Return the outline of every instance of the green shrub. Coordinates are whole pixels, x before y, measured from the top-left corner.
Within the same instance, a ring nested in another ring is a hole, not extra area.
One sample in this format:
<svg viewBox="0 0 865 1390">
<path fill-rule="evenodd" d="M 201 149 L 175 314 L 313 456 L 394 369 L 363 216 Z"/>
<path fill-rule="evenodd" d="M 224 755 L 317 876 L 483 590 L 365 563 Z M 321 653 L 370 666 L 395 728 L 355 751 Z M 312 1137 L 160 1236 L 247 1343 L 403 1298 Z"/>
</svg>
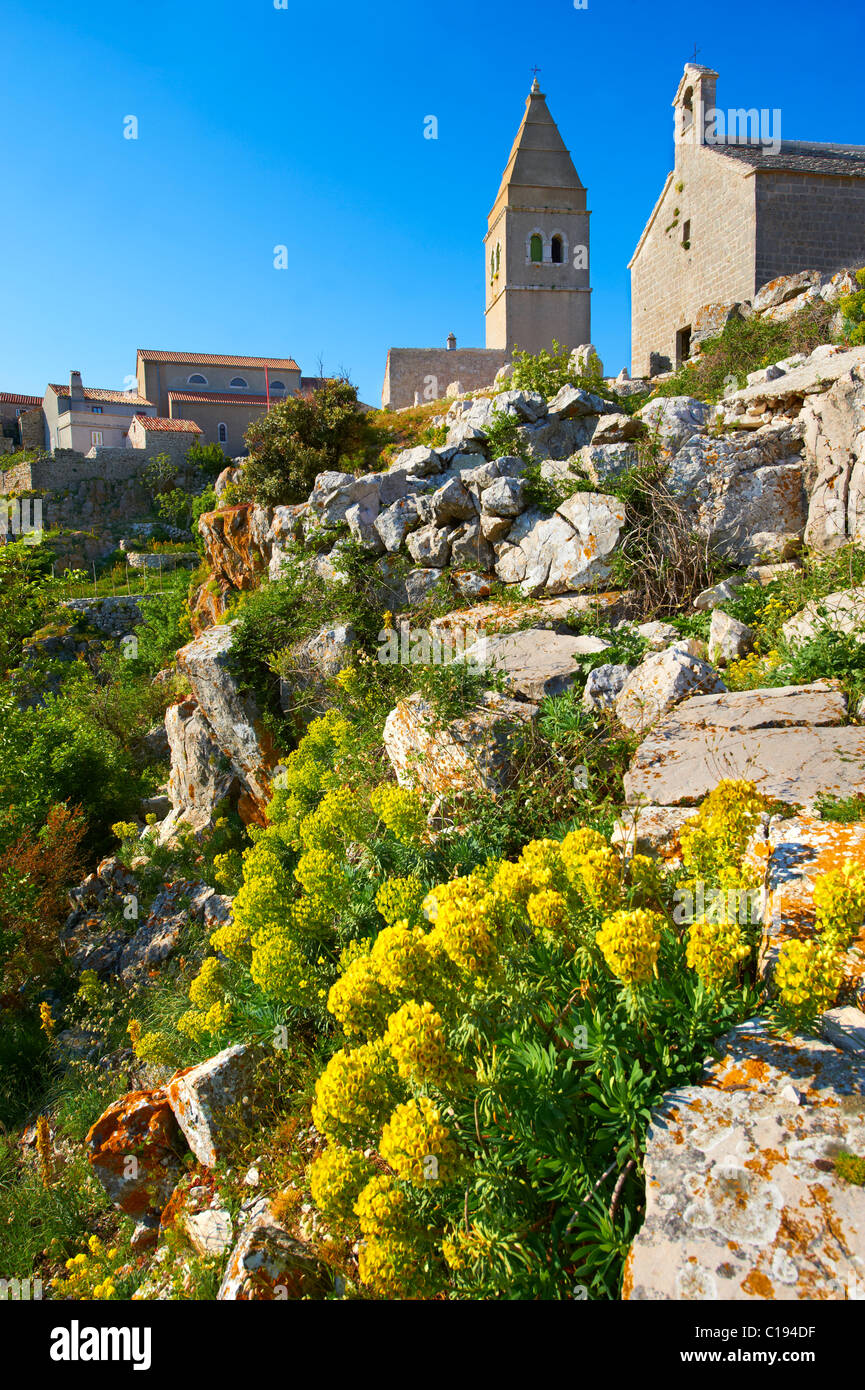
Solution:
<svg viewBox="0 0 865 1390">
<path fill-rule="evenodd" d="M 252 422 L 245 436 L 251 453 L 243 469 L 243 483 L 258 503 L 271 506 L 307 500 L 316 475 L 325 471 L 351 471 L 373 461 L 381 442 L 358 405 L 356 388 L 346 380 L 328 380 L 309 395 L 290 397 L 275 404 L 268 414 Z"/>
</svg>

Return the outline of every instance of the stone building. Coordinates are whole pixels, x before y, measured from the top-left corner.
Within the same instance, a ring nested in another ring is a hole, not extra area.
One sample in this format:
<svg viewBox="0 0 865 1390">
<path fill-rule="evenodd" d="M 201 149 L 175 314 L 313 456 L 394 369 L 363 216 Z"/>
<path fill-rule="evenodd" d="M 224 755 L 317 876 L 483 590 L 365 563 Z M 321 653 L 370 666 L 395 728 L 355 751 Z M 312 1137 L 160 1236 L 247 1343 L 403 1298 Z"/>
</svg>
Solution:
<svg viewBox="0 0 865 1390">
<path fill-rule="evenodd" d="M 162 418 L 193 421 L 201 428 L 201 443 L 219 443 L 229 457 L 237 457 L 247 452 L 244 437 L 248 425 L 267 411 L 270 404 L 302 391 L 303 385 L 300 368 L 293 359 L 195 354 L 166 351 L 138 350 L 136 371 L 139 393 L 155 403 L 155 412 Z"/>
<path fill-rule="evenodd" d="M 458 349 L 452 335 L 446 348 L 390 348 L 382 393 L 382 407 L 396 409 L 442 398 L 449 386 L 457 382 L 464 392 L 489 386 L 516 347 L 533 352 L 550 348 L 554 339 L 570 349 L 591 341 L 589 269 L 589 214 L 582 184 L 536 79 L 526 102 L 526 108 L 493 205 L 484 242 L 486 347 Z"/>
<path fill-rule="evenodd" d="M 95 448 L 122 448 L 127 446 L 129 429 L 136 414 L 156 415 L 156 408 L 147 398 L 135 391 L 119 391 L 101 388 L 84 388 L 80 371 L 70 372 L 69 385 L 49 384 L 42 402 L 44 418 L 44 445 L 52 451 L 72 450 L 85 455 Z"/>
<path fill-rule="evenodd" d="M 674 164 L 630 262 L 632 309 L 632 373 L 635 377 L 670 369 L 689 357 L 693 327 L 701 308 L 750 300 L 760 287 L 777 277 L 808 269 L 828 274 L 865 261 L 865 147 L 790 141 L 780 136 L 781 112 L 754 109 L 722 111 L 716 105 L 717 72 L 690 62 L 685 68 L 674 99 Z"/>
<path fill-rule="evenodd" d="M 11 453 L 22 447 L 31 447 L 42 444 L 41 412 L 42 398 L 19 393 L 0 392 L 0 453 Z M 32 423 L 34 411 L 40 411 L 38 437 L 34 438 L 32 432 Z"/>
</svg>

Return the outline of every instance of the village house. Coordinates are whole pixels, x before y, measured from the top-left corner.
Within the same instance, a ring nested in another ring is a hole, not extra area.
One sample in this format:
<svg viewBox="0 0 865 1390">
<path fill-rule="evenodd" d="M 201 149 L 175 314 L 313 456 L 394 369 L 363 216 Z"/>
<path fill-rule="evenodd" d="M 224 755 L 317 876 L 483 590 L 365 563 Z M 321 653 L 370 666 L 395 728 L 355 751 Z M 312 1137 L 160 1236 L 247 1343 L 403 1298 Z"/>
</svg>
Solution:
<svg viewBox="0 0 865 1390">
<path fill-rule="evenodd" d="M 674 99 L 674 163 L 631 260 L 632 334 L 632 375 L 645 376 L 671 369 L 689 357 L 697 318 L 709 308 L 753 299 L 757 289 L 778 277 L 809 269 L 828 275 L 865 261 L 865 147 L 785 140 L 779 128 L 783 112 L 753 109 L 724 112 L 716 106 L 717 71 L 688 62 Z"/>
<path fill-rule="evenodd" d="M 41 404 L 44 417 L 44 446 L 52 451 L 71 448 L 85 455 L 95 448 L 119 448 L 127 446 L 130 426 L 137 414 L 156 415 L 156 407 L 144 396 L 137 392 L 84 387 L 80 371 L 72 370 L 68 386 L 49 383 Z"/>
<path fill-rule="evenodd" d="M 200 427 L 202 443 L 218 443 L 230 458 L 246 454 L 245 434 L 248 427 L 275 403 L 306 389 L 298 364 L 291 358 L 246 357 L 145 350 L 138 349 L 136 375 L 140 396 L 154 403 L 154 413 L 164 419 L 193 422 Z"/>
</svg>

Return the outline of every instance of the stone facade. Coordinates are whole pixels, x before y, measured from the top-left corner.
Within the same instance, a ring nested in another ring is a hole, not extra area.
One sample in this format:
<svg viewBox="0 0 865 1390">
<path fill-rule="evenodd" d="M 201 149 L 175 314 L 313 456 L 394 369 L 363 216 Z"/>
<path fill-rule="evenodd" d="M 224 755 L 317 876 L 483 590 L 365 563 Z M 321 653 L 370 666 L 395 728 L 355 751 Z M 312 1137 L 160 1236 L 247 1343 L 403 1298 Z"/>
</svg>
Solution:
<svg viewBox="0 0 865 1390">
<path fill-rule="evenodd" d="M 246 357 L 139 350 L 136 369 L 139 393 L 154 402 L 159 416 L 194 421 L 202 431 L 201 443 L 219 443 L 232 458 L 246 453 L 245 432 L 250 423 L 267 412 L 269 393 L 270 403 L 298 394 L 303 388 L 300 366 L 291 358 Z"/>
<path fill-rule="evenodd" d="M 458 381 L 464 392 L 491 386 L 498 371 L 508 360 L 508 354 L 502 349 L 435 349 L 391 348 L 388 353 L 382 397 L 383 408 L 399 409 L 444 398 L 448 385 Z"/>
<path fill-rule="evenodd" d="M 675 162 L 630 263 L 632 291 L 632 374 L 640 376 L 671 369 L 689 356 L 693 326 L 707 306 L 749 301 L 766 282 L 807 267 L 827 275 L 865 259 L 865 148 L 777 141 L 730 138 L 731 118 L 721 138 L 716 97 L 717 72 L 695 64 L 687 64 L 675 98 Z M 744 118 L 745 111 L 728 114 Z"/>
</svg>

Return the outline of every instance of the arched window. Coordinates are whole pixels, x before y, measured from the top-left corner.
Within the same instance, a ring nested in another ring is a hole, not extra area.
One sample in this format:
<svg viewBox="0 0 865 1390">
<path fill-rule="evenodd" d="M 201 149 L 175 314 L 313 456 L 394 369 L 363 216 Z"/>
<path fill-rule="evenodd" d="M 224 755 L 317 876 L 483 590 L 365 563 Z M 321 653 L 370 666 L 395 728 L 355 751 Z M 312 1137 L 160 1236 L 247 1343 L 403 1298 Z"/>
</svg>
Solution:
<svg viewBox="0 0 865 1390">
<path fill-rule="evenodd" d="M 188 384 L 193 385 L 208 385 L 207 380 L 202 374 L 193 374 L 188 377 Z"/>
<path fill-rule="evenodd" d="M 564 259 L 564 245 L 562 235 L 556 234 L 552 237 L 551 248 L 551 259 L 554 264 L 562 264 Z"/>
<path fill-rule="evenodd" d="M 232 379 L 229 384 L 231 389 L 248 389 L 248 382 L 243 378 L 238 376 Z"/>
<path fill-rule="evenodd" d="M 271 391 L 283 391 L 286 389 L 284 383 L 280 381 L 270 381 L 270 387 Z"/>
<path fill-rule="evenodd" d="M 495 257 L 496 259 L 496 274 L 498 274 L 500 270 L 501 260 L 501 245 L 499 242 L 496 247 Z"/>
<path fill-rule="evenodd" d="M 542 263 L 543 259 L 543 240 L 540 233 L 533 233 L 530 239 L 530 260 L 534 263 Z"/>
<path fill-rule="evenodd" d="M 227 443 L 228 439 L 228 434 L 227 425 L 224 423 L 218 423 L 218 442 L 221 444 Z"/>
</svg>

